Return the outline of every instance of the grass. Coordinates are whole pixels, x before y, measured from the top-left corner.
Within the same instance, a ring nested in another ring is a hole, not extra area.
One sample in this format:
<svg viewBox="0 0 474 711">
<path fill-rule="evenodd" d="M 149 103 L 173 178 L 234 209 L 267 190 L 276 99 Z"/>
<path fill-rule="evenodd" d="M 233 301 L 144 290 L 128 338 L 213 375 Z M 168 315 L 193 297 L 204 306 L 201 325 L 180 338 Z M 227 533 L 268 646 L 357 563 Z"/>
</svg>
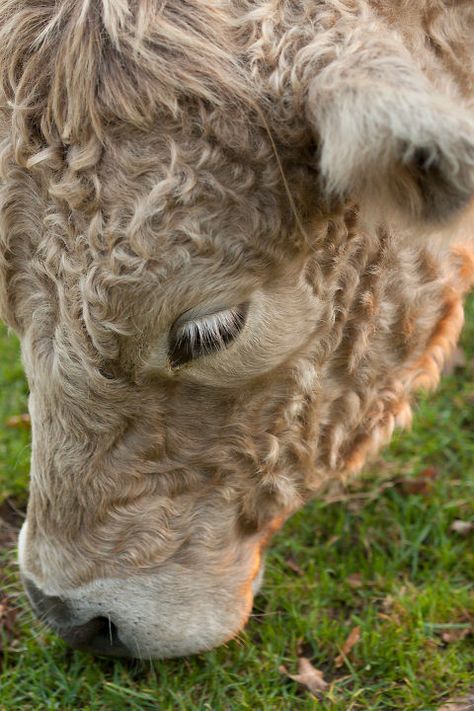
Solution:
<svg viewBox="0 0 474 711">
<path fill-rule="evenodd" d="M 449 699 L 467 693 L 474 684 L 474 635 L 454 641 L 474 623 L 474 532 L 464 537 L 450 529 L 454 519 L 474 522 L 474 297 L 469 304 L 470 320 L 462 339 L 468 365 L 446 378 L 437 395 L 421 399 L 413 431 L 398 435 L 359 486 L 338 499 L 314 502 L 292 518 L 276 538 L 267 559 L 266 580 L 249 625 L 238 639 L 221 648 L 197 657 L 153 663 L 98 659 L 73 651 L 32 619 L 17 576 L 12 546 L 2 551 L 3 581 L 10 604 L 20 606 L 13 630 L 2 625 L 3 655 L 0 659 L 0 710 L 5 711 L 52 709 L 115 710 L 125 709 L 230 710 L 289 709 L 434 711 Z M 0 501 L 11 496 L 19 507 L 26 498 L 29 445 L 28 432 L 1 426 L 0 431 Z M 25 411 L 27 392 L 17 354 L 17 343 L 3 331 L 1 335 L 0 387 L 1 391 L 0 422 Z M 319 702 L 307 690 L 280 671 L 281 665 L 296 674 L 297 656 L 306 655 L 331 685 Z M 340 669 L 334 661 L 351 629 L 359 625 L 362 636 Z"/>
</svg>

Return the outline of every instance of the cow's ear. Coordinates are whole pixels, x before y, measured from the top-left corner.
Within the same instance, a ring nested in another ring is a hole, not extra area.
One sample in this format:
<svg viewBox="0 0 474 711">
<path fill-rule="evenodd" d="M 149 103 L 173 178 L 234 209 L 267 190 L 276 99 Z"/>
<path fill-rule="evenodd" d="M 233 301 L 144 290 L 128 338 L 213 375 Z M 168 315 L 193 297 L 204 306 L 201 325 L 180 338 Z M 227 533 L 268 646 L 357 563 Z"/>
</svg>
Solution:
<svg viewBox="0 0 474 711">
<path fill-rule="evenodd" d="M 474 194 L 474 114 L 436 89 L 417 66 L 397 34 L 382 25 L 361 22 L 359 27 L 345 27 L 321 52 L 313 75 L 309 77 L 306 104 L 306 114 L 317 143 L 319 168 L 326 197 L 332 201 L 351 198 L 359 203 L 362 209 L 381 219 L 400 219 L 411 224 L 439 224 L 447 221 L 469 202 Z"/>
</svg>

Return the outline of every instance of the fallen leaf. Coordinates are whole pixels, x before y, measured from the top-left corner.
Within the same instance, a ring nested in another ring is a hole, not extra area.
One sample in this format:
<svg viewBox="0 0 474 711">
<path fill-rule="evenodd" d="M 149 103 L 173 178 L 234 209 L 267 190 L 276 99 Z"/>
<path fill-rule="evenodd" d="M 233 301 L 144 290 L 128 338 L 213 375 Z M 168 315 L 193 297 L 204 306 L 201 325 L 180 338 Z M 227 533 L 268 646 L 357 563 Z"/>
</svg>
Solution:
<svg viewBox="0 0 474 711">
<path fill-rule="evenodd" d="M 443 706 L 439 707 L 438 711 L 474 711 L 474 689 L 467 697 L 455 699 L 446 702 Z"/>
<path fill-rule="evenodd" d="M 31 422 L 29 414 L 25 413 L 20 415 L 12 416 L 7 419 L 5 423 L 7 427 L 11 428 L 22 429 L 27 429 L 27 430 L 31 428 Z"/>
<path fill-rule="evenodd" d="M 474 523 L 472 522 L 460 520 L 456 520 L 451 524 L 450 528 L 453 532 L 457 533 L 463 536 L 468 535 L 474 528 Z"/>
<path fill-rule="evenodd" d="M 399 481 L 398 484 L 404 494 L 417 494 L 425 496 L 431 493 L 433 488 L 433 481 L 438 477 L 438 470 L 433 467 L 427 467 L 418 473 L 417 477 L 404 478 Z"/>
<path fill-rule="evenodd" d="M 343 646 L 340 653 L 335 660 L 335 664 L 336 668 L 342 667 L 346 660 L 349 654 L 353 647 L 357 644 L 360 639 L 361 634 L 360 627 L 361 626 L 357 626 L 352 629 Z"/>
<path fill-rule="evenodd" d="M 0 632 L 5 633 L 5 636 L 0 634 L 0 653 L 3 649 L 2 640 L 6 638 L 8 642 L 14 635 L 14 625 L 17 614 L 17 607 L 14 607 L 10 598 L 6 595 L 2 595 L 0 598 Z"/>
<path fill-rule="evenodd" d="M 449 357 L 444 366 L 442 371 L 443 375 L 453 375 L 456 370 L 462 370 L 466 368 L 467 362 L 464 350 L 458 346 L 453 352 L 450 358 Z"/>
<path fill-rule="evenodd" d="M 444 642 L 448 644 L 454 642 L 461 641 L 471 634 L 473 630 L 471 625 L 466 625 L 457 629 L 448 630 L 442 633 L 441 637 Z"/>
<path fill-rule="evenodd" d="M 290 674 L 284 665 L 280 666 L 279 671 L 298 683 L 304 686 L 316 697 L 320 697 L 323 692 L 326 691 L 330 684 L 323 679 L 323 673 L 312 665 L 309 659 L 305 657 L 298 657 L 298 674 Z"/>
<path fill-rule="evenodd" d="M 419 478 L 435 480 L 438 476 L 438 470 L 434 467 L 426 467 L 418 474 Z"/>
<path fill-rule="evenodd" d="M 362 575 L 359 573 L 355 573 L 350 575 L 346 578 L 348 585 L 353 589 L 357 589 L 363 586 Z"/>
<path fill-rule="evenodd" d="M 296 562 L 293 557 L 290 556 L 290 557 L 285 560 L 285 562 L 288 568 L 297 574 L 297 575 L 302 576 L 304 575 L 304 571 L 302 569 Z"/>
</svg>

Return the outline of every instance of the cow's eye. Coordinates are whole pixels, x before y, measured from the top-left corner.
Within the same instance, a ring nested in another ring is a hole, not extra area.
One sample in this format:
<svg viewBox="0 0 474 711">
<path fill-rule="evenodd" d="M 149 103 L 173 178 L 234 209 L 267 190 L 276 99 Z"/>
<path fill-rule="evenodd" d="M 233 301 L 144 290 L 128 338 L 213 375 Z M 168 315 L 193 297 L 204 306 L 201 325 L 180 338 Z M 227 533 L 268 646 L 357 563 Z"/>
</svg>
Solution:
<svg viewBox="0 0 474 711">
<path fill-rule="evenodd" d="M 193 318 L 188 311 L 179 317 L 172 327 L 169 336 L 168 358 L 171 367 L 176 368 L 197 358 L 214 353 L 227 347 L 235 340 L 244 326 L 247 314 L 247 305 L 243 304 L 233 308 L 217 310 L 209 314 Z"/>
</svg>

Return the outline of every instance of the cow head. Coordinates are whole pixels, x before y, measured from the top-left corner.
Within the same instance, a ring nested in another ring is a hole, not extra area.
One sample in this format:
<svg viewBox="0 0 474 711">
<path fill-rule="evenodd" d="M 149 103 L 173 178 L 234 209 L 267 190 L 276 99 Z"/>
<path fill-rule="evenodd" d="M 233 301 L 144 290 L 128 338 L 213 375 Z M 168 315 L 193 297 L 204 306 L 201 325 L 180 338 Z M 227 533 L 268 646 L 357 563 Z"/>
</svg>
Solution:
<svg viewBox="0 0 474 711">
<path fill-rule="evenodd" d="M 74 646 L 101 653 L 145 657 L 168 657 L 206 650 L 234 636 L 247 621 L 261 577 L 263 549 L 286 517 L 329 481 L 350 475 L 410 416 L 409 393 L 423 379 L 435 382 L 444 353 L 456 339 L 461 324 L 460 287 L 468 278 L 469 248 L 431 250 L 423 232 L 444 226 L 469 200 L 474 190 L 474 122 L 471 114 L 474 18 L 470 3 L 440 1 L 255 3 L 171 2 L 0 0 L 1 145 L 0 302 L 2 315 L 19 334 L 29 387 L 32 428 L 31 486 L 27 518 L 20 535 L 20 568 L 36 613 Z"/>
</svg>

